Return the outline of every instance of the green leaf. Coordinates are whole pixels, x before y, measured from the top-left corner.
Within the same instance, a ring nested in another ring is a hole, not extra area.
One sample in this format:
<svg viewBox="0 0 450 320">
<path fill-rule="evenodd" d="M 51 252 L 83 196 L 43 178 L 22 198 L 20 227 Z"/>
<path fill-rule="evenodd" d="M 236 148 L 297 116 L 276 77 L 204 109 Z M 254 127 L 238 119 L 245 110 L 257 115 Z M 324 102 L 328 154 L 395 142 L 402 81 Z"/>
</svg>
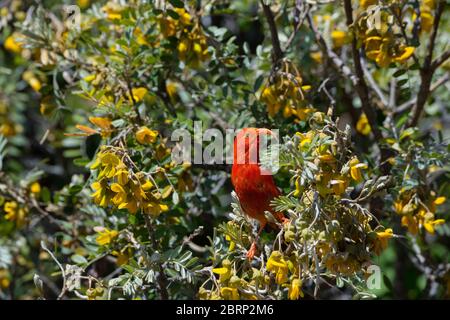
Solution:
<svg viewBox="0 0 450 320">
<path fill-rule="evenodd" d="M 397 70 L 393 75 L 395 78 L 399 77 L 406 73 L 407 70 L 403 69 L 399 69 L 401 70 Z"/>
<path fill-rule="evenodd" d="M 400 141 L 407 137 L 411 136 L 415 133 L 416 129 L 414 128 L 409 128 L 405 130 L 401 133 L 400 137 Z"/>
<path fill-rule="evenodd" d="M 76 254 L 74 255 L 72 255 L 71 258 L 72 261 L 77 264 L 83 264 L 88 263 L 87 259 L 84 257 L 80 255 Z"/>
<path fill-rule="evenodd" d="M 176 20 L 180 19 L 179 18 L 179 17 L 178 13 L 172 10 L 167 10 L 167 14 L 172 18 Z"/>
<path fill-rule="evenodd" d="M 180 0 L 169 0 L 170 4 L 172 4 L 174 7 L 179 8 L 184 8 L 184 2 Z"/>
<path fill-rule="evenodd" d="M 336 286 L 339 288 L 343 288 L 344 286 L 344 282 L 341 277 L 337 277 L 336 280 Z"/>
<path fill-rule="evenodd" d="M 264 80 L 264 75 L 260 75 L 256 80 L 254 84 L 254 89 L 253 87 L 254 92 L 257 92 L 261 86 Z"/>
<path fill-rule="evenodd" d="M 76 158 L 78 159 L 74 159 L 73 162 L 76 166 L 85 167 L 90 161 L 89 159 L 85 158 Z"/>
<path fill-rule="evenodd" d="M 83 188 L 81 185 L 74 185 L 69 188 L 69 194 L 73 196 L 74 195 L 78 194 Z"/>
</svg>

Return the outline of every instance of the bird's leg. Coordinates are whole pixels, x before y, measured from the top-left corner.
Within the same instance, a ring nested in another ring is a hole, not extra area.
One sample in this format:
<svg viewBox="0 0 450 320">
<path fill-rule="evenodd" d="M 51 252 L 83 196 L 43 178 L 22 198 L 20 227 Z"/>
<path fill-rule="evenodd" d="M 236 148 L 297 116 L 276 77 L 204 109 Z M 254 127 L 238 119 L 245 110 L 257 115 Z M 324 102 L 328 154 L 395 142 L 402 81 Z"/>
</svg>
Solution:
<svg viewBox="0 0 450 320">
<path fill-rule="evenodd" d="M 246 255 L 246 256 L 249 261 L 253 260 L 255 253 L 256 255 L 257 246 L 257 242 L 259 239 L 260 234 L 265 227 L 267 223 L 267 221 L 260 223 L 260 227 L 258 231 L 257 235 L 255 239 L 252 243 Z"/>
</svg>

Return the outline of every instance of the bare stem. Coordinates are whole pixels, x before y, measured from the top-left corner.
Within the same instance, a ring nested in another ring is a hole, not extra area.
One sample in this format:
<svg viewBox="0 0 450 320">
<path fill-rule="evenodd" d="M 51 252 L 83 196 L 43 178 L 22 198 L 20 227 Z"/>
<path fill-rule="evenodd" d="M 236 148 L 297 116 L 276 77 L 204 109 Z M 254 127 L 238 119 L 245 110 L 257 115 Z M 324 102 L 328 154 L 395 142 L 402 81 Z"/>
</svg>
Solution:
<svg viewBox="0 0 450 320">
<path fill-rule="evenodd" d="M 269 5 L 264 4 L 263 0 L 260 1 L 267 21 L 268 22 L 271 35 L 271 39 L 273 48 L 273 57 L 274 63 L 276 63 L 280 60 L 281 60 L 283 56 L 283 52 L 280 45 L 277 28 L 275 22 L 273 13 Z"/>
</svg>

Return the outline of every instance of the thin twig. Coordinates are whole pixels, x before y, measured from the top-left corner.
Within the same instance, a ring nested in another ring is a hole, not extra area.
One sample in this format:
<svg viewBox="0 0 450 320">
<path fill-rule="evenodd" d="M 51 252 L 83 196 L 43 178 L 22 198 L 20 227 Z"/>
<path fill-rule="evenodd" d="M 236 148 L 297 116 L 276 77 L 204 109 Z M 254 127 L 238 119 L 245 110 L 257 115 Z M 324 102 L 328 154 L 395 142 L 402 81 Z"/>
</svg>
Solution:
<svg viewBox="0 0 450 320">
<path fill-rule="evenodd" d="M 63 285 L 60 293 L 57 298 L 59 301 L 63 297 L 67 289 L 66 286 L 66 278 L 65 271 L 63 267 L 59 261 L 58 261 L 54 255 L 46 246 L 44 242 L 45 241 L 41 241 L 41 246 L 44 251 L 46 251 L 55 262 L 57 264 L 61 271 L 63 280 Z"/>
<path fill-rule="evenodd" d="M 410 109 L 417 101 L 417 97 L 415 97 L 410 100 L 397 107 L 395 111 L 394 110 L 394 114 L 399 114 L 404 112 Z M 448 81 L 450 80 L 450 78 L 449 74 L 445 74 L 430 86 L 430 93 L 432 93 L 437 89 Z"/>
<path fill-rule="evenodd" d="M 450 57 L 450 50 L 448 50 L 443 53 L 432 63 L 431 68 L 433 71 L 437 69 L 438 67 L 447 61 Z"/>
</svg>

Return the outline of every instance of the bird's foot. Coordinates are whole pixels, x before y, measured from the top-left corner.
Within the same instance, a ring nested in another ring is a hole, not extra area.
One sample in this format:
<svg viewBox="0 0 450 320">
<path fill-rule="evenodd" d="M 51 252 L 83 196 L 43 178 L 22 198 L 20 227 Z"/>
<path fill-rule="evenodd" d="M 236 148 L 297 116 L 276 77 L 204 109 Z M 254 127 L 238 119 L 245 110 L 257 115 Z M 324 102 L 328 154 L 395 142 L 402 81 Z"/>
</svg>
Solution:
<svg viewBox="0 0 450 320">
<path fill-rule="evenodd" d="M 285 225 L 291 222 L 291 220 L 285 217 L 284 216 L 281 220 L 282 225 Z"/>
<path fill-rule="evenodd" d="M 254 241 L 251 245 L 251 246 L 246 255 L 247 259 L 250 261 L 252 261 L 256 253 L 257 247 L 255 242 Z"/>
</svg>

